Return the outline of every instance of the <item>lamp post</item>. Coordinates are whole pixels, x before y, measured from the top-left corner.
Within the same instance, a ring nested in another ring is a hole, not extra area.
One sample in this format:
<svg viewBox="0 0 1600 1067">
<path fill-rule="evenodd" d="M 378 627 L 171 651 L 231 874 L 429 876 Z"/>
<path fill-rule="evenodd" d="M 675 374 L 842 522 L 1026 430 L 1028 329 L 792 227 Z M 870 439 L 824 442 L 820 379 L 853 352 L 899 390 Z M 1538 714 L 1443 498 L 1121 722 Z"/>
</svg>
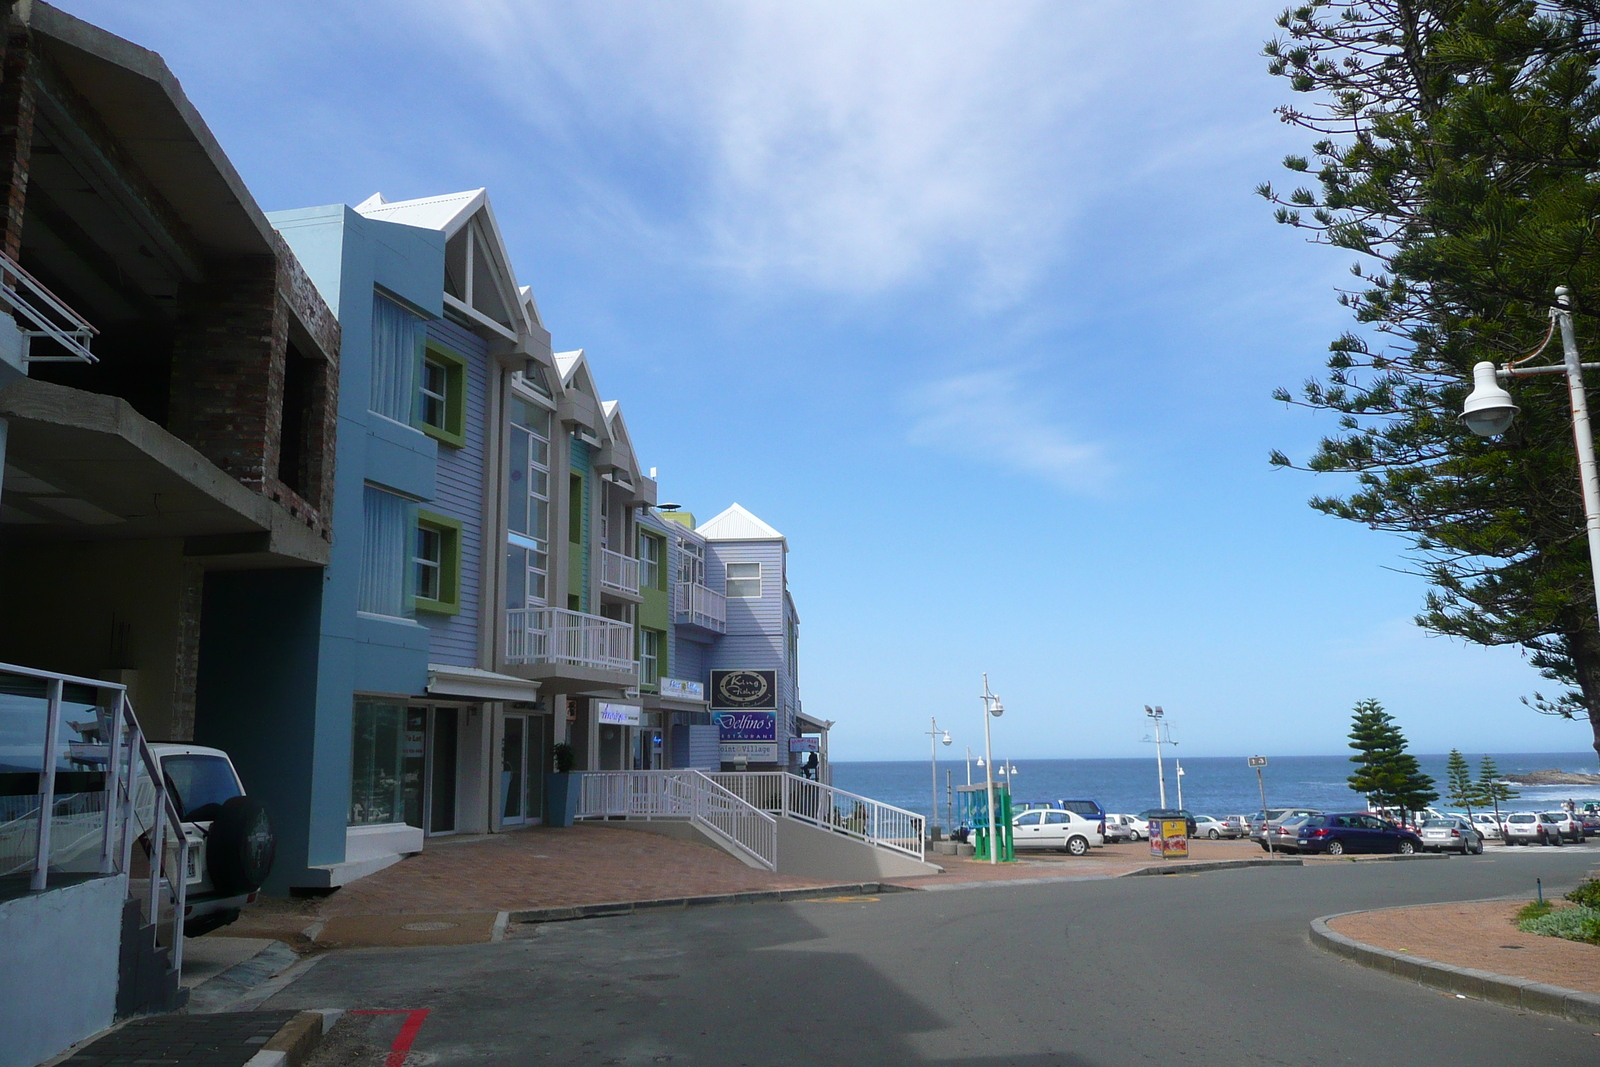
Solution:
<svg viewBox="0 0 1600 1067">
<path fill-rule="evenodd" d="M 1182 788 L 1185 773 L 1181 765 L 1181 761 L 1175 756 L 1179 809 L 1183 809 L 1184 806 Z"/>
<path fill-rule="evenodd" d="M 966 785 L 972 786 L 972 755 L 970 746 L 966 746 L 966 766 L 967 780 Z M 981 757 L 979 759 L 979 767 L 983 766 L 983 761 Z"/>
<path fill-rule="evenodd" d="M 1600 476 L 1597 470 L 1582 371 L 1600 368 L 1600 363 L 1582 363 L 1577 349 L 1568 287 L 1560 286 L 1555 289 L 1556 305 L 1550 309 L 1552 335 L 1559 328 L 1564 354 L 1563 364 L 1523 368 L 1511 362 L 1497 371 L 1492 362 L 1480 362 L 1473 367 L 1474 387 L 1464 403 L 1461 419 L 1478 436 L 1495 437 L 1510 428 L 1519 410 L 1508 391 L 1500 385 L 1500 380 L 1537 375 L 1564 373 L 1568 379 L 1572 421 L 1579 466 L 1592 571 L 1597 603 L 1600 608 Z M 1525 362 L 1543 351 L 1543 344 L 1533 354 L 1516 363 Z"/>
<path fill-rule="evenodd" d="M 1155 742 L 1157 749 L 1158 773 L 1158 782 L 1161 808 L 1166 809 L 1166 800 L 1164 778 L 1164 765 L 1161 747 L 1162 743 L 1162 723 L 1164 715 L 1164 709 L 1160 706 L 1153 707 L 1146 705 L 1145 712 L 1155 726 Z"/>
<path fill-rule="evenodd" d="M 984 704 L 985 742 L 984 760 L 989 830 L 989 857 L 991 864 L 997 864 L 998 843 L 997 838 L 992 757 L 991 728 L 990 718 L 999 718 L 1004 712 L 1003 706 L 998 696 L 990 692 L 986 671 L 983 676 L 985 691 L 981 698 Z"/>
<path fill-rule="evenodd" d="M 930 829 L 929 834 L 930 841 L 935 836 L 937 815 L 937 748 L 941 733 L 934 717 L 930 717 L 930 728 L 931 778 L 932 782 L 931 787 Z M 947 746 L 953 743 L 948 731 L 942 731 L 942 742 Z"/>
</svg>

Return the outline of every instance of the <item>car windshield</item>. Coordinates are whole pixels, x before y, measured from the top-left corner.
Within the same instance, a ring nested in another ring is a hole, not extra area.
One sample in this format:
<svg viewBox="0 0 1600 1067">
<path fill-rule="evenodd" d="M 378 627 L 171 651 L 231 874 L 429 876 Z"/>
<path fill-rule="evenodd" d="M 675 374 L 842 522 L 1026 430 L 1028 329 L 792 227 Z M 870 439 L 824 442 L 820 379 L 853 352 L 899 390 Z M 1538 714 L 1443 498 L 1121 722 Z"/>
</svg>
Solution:
<svg viewBox="0 0 1600 1067">
<path fill-rule="evenodd" d="M 1513 815 L 1509 817 L 1508 822 L 1522 824 L 1531 823 L 1536 821 L 1534 816 L 1530 815 Z"/>
<path fill-rule="evenodd" d="M 1565 816 L 1553 813 L 1542 813 L 1539 817 L 1542 822 L 1551 823 L 1565 822 Z"/>
<path fill-rule="evenodd" d="M 177 806 L 184 821 L 207 821 L 215 818 L 224 802 L 243 793 L 229 761 L 221 756 L 194 754 L 180 754 L 164 757 L 162 765 Z"/>
<path fill-rule="evenodd" d="M 1455 820 L 1447 819 L 1428 819 L 1422 824 L 1424 828 L 1453 828 L 1456 824 Z"/>
</svg>

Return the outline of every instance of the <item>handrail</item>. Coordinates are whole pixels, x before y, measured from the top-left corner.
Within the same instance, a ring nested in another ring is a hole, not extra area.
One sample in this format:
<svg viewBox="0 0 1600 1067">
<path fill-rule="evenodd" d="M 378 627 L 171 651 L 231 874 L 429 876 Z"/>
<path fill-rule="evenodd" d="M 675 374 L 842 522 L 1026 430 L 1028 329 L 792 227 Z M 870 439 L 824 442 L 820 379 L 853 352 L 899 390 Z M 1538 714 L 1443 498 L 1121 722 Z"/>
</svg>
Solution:
<svg viewBox="0 0 1600 1067">
<path fill-rule="evenodd" d="M 712 772 L 707 776 L 754 807 L 921 860 L 925 859 L 925 816 L 784 771 L 758 771 L 754 772 Z"/>
<path fill-rule="evenodd" d="M 776 871 L 776 819 L 755 807 L 696 769 L 658 771 L 583 772 L 580 782 L 580 799 L 576 819 L 600 819 L 611 818 L 685 820 L 741 852 L 766 870 Z"/>
<path fill-rule="evenodd" d="M 640 591 L 640 560 L 602 546 L 600 553 L 600 585 L 605 589 L 637 595 Z"/>
<path fill-rule="evenodd" d="M 565 609 L 543 607 L 507 610 L 506 662 L 511 663 L 557 663 L 637 675 L 639 668 L 634 651 L 633 627 L 629 623 Z"/>
<path fill-rule="evenodd" d="M 173 905 L 171 956 L 173 970 L 182 970 L 182 923 L 186 907 L 188 840 L 178 808 L 167 791 L 165 777 L 133 711 L 125 685 L 0 662 L 0 673 L 38 679 L 47 682 L 45 734 L 41 748 L 39 803 L 29 890 L 40 893 L 48 888 L 57 806 L 56 767 L 60 754 L 60 730 L 65 685 L 88 687 L 110 694 L 110 709 L 101 722 L 107 734 L 103 741 L 73 746 L 73 759 L 95 761 L 102 746 L 105 754 L 103 821 L 100 830 L 98 872 L 105 875 L 130 872 L 137 810 L 137 771 L 141 766 L 154 785 L 155 799 L 148 845 L 150 881 L 146 903 L 152 929 L 152 942 L 158 946 L 163 882 Z M 175 849 L 175 871 L 167 869 L 167 833 L 171 832 Z"/>
<path fill-rule="evenodd" d="M 24 353 L 23 362 L 77 362 L 96 363 L 99 359 L 89 350 L 89 343 L 99 332 L 86 319 L 53 293 L 6 253 L 0 251 L 0 298 L 34 328 L 19 331 L 27 338 L 47 337 L 62 345 L 71 354 L 64 356 L 34 356 Z M 65 323 L 53 321 L 47 312 L 52 313 Z M 43 305 L 43 309 L 36 307 L 34 301 Z"/>
<path fill-rule="evenodd" d="M 726 599 L 723 594 L 696 583 L 681 582 L 676 585 L 675 608 L 676 621 L 695 625 L 718 632 L 726 632 Z"/>
</svg>

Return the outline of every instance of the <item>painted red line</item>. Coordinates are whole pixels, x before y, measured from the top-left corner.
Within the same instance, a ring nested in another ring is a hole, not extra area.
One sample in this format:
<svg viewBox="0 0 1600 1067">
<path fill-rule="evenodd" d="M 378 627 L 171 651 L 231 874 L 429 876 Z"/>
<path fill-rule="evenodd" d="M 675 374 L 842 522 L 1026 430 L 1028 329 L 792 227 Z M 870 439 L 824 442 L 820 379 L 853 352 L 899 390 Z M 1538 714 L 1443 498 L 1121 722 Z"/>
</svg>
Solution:
<svg viewBox="0 0 1600 1067">
<path fill-rule="evenodd" d="M 405 1061 L 417 1034 L 431 1009 L 391 1009 L 389 1010 L 352 1010 L 349 1014 L 366 1015 L 393 1014 L 403 1014 L 407 1016 L 385 1060 L 384 1067 L 404 1067 Z"/>
</svg>

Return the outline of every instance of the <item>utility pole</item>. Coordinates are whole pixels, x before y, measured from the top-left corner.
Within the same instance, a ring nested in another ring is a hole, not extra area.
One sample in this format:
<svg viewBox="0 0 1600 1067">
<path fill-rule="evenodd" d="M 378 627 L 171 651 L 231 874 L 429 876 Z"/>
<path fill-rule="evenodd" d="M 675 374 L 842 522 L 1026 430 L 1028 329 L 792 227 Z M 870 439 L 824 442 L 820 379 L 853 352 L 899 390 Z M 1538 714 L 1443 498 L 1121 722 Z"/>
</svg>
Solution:
<svg viewBox="0 0 1600 1067">
<path fill-rule="evenodd" d="M 937 748 L 940 738 L 940 734 L 935 717 L 930 717 L 931 787 L 931 799 L 929 837 L 931 841 L 938 829 L 937 822 Z M 943 731 L 943 742 L 947 745 L 953 743 L 948 731 Z"/>
<path fill-rule="evenodd" d="M 1184 806 L 1182 787 L 1185 773 L 1181 766 L 1181 762 L 1175 755 L 1175 761 L 1178 795 L 1178 805 L 1181 810 Z"/>
<path fill-rule="evenodd" d="M 1164 763 L 1162 751 L 1162 724 L 1164 712 L 1160 705 L 1153 707 L 1146 705 L 1145 712 L 1155 726 L 1155 742 L 1157 750 L 1158 774 L 1158 782 L 1161 808 L 1166 809 L 1166 799 L 1164 779 Z"/>
<path fill-rule="evenodd" d="M 991 864 L 998 864 L 998 845 L 996 827 L 996 818 L 990 719 L 1002 715 L 1004 710 L 999 697 L 990 691 L 986 671 L 983 676 L 985 691 L 981 698 L 984 704 L 985 742 L 985 769 L 989 838 L 989 857 Z"/>
</svg>

